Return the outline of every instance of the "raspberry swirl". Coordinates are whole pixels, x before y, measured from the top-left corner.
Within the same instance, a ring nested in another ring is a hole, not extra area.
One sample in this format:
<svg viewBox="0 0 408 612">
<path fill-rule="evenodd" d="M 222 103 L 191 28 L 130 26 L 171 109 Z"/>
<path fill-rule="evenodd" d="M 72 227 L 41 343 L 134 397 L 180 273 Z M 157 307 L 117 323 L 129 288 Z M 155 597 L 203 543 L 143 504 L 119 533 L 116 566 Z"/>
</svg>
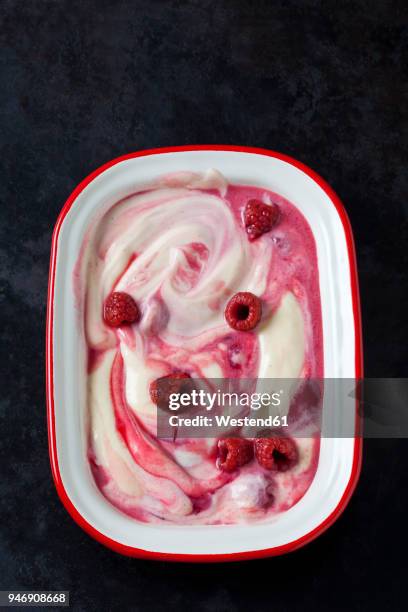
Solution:
<svg viewBox="0 0 408 612">
<path fill-rule="evenodd" d="M 87 410 L 89 414 L 89 460 L 97 485 L 114 506 L 136 519 L 148 522 L 223 524 L 265 519 L 292 506 L 307 491 L 317 467 L 319 439 L 298 439 L 298 462 L 292 470 L 269 472 L 246 452 L 246 464 L 223 472 L 217 465 L 217 440 L 197 439 L 167 442 L 156 440 L 156 409 L 149 392 L 153 381 L 179 371 L 194 378 L 295 378 L 305 375 L 322 377 L 322 331 L 316 254 L 313 234 L 298 209 L 281 197 L 261 188 L 228 184 L 216 170 L 200 174 L 184 172 L 161 177 L 156 183 L 116 203 L 97 218 L 85 237 L 73 278 L 88 357 L 87 388 Z M 244 332 L 230 327 L 223 314 L 228 302 L 239 291 L 254 295 L 263 303 L 255 326 L 247 326 Z M 279 208 L 279 222 L 263 226 L 255 238 L 246 231 L 244 213 L 247 202 L 253 200 Z M 122 326 L 117 308 L 126 308 L 128 324 Z"/>
</svg>

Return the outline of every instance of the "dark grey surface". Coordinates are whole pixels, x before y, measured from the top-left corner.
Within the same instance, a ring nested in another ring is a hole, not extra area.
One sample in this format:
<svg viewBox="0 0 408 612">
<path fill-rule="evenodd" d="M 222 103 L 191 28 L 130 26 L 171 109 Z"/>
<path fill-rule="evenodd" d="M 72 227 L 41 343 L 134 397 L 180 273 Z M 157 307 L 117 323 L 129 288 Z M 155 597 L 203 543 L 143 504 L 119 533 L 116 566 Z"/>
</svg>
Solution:
<svg viewBox="0 0 408 612">
<path fill-rule="evenodd" d="M 0 4 L 1 75 L 0 92 L 1 151 L 0 210 L 1 320 L 1 362 L 0 589 L 69 589 L 74 610 L 166 610 L 184 606 L 196 610 L 371 610 L 375 605 L 394 610 L 407 609 L 405 563 L 395 561 L 395 551 L 404 543 L 407 515 L 407 441 L 370 441 L 365 445 L 362 477 L 355 496 L 339 521 L 321 538 L 293 555 L 256 562 L 217 566 L 172 565 L 123 558 L 98 545 L 75 525 L 61 505 L 52 484 L 48 462 L 44 393 L 44 324 L 50 237 L 58 212 L 75 185 L 92 170 L 113 157 L 142 148 L 190 143 L 230 143 L 267 147 L 290 154 L 311 166 L 331 184 L 345 203 L 355 232 L 361 287 L 367 376 L 406 376 L 407 200 L 407 125 L 406 66 L 407 18 L 406 1 L 367 0 L 327 2 L 286 0 L 260 2 L 193 0 L 189 1 L 3 0 Z"/>
</svg>

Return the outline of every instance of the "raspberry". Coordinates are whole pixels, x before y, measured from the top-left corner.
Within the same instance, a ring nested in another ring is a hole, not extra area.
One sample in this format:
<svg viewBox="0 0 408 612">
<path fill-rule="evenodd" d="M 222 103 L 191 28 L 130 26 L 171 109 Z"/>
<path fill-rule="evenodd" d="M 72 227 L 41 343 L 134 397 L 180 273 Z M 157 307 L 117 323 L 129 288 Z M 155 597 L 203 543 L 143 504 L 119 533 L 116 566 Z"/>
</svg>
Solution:
<svg viewBox="0 0 408 612">
<path fill-rule="evenodd" d="M 254 328 L 260 321 L 262 313 L 262 304 L 260 298 L 249 292 L 239 292 L 232 297 L 228 303 L 225 310 L 225 317 L 228 324 L 234 329 L 238 331 L 248 331 Z"/>
<path fill-rule="evenodd" d="M 266 469 L 281 472 L 286 471 L 294 466 L 298 460 L 298 452 L 296 444 L 291 438 L 285 437 L 279 437 L 272 435 L 269 437 L 259 437 L 254 440 L 255 456 L 259 464 Z M 264 431 L 261 435 L 265 435 Z"/>
<path fill-rule="evenodd" d="M 279 207 L 275 204 L 268 205 L 257 199 L 252 199 L 247 202 L 244 212 L 244 222 L 247 234 L 250 241 L 254 240 L 263 234 L 271 230 L 278 220 L 279 214 Z"/>
<path fill-rule="evenodd" d="M 223 438 L 218 441 L 218 454 L 217 465 L 219 469 L 227 472 L 231 472 L 251 461 L 253 457 L 253 445 L 251 441 L 239 438 Z"/>
<path fill-rule="evenodd" d="M 188 392 L 190 385 L 186 381 L 192 380 L 189 374 L 181 372 L 177 372 L 172 374 L 159 378 L 151 382 L 149 387 L 149 391 L 152 402 L 160 408 L 165 410 L 169 409 L 170 394 L 177 393 Z M 179 412 L 183 411 L 180 407 Z"/>
<path fill-rule="evenodd" d="M 140 312 L 136 303 L 129 294 L 122 292 L 112 292 L 105 301 L 103 315 L 105 323 L 112 327 L 118 327 L 122 325 L 129 324 L 136 322 L 140 319 Z"/>
</svg>

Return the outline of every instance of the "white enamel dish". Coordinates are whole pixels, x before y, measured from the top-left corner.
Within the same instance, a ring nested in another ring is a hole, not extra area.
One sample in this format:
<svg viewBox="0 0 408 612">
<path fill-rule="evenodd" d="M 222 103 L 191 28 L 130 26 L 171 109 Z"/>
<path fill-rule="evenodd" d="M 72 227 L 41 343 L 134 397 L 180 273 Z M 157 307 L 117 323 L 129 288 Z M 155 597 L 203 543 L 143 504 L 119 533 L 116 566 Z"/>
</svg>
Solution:
<svg viewBox="0 0 408 612">
<path fill-rule="evenodd" d="M 264 187 L 280 194 L 296 205 L 306 218 L 313 232 L 317 248 L 323 324 L 325 378 L 360 378 L 362 374 L 361 330 L 357 273 L 351 228 L 342 204 L 327 184 L 309 168 L 286 156 L 266 150 L 224 146 L 195 146 L 143 151 L 114 160 L 96 171 L 81 183 L 66 202 L 54 230 L 50 267 L 47 324 L 47 403 L 50 458 L 53 475 L 61 500 L 75 520 L 94 538 L 121 553 L 140 557 L 187 561 L 225 561 L 275 555 L 293 550 L 315 538 L 336 520 L 346 505 L 358 481 L 361 459 L 361 439 L 357 434 L 352 438 L 322 438 L 317 472 L 310 487 L 302 499 L 289 510 L 267 523 L 231 526 L 183 526 L 142 524 L 121 513 L 103 497 L 93 480 L 86 455 L 85 424 L 85 362 L 75 307 L 72 283 L 73 271 L 85 232 L 98 213 L 160 175 L 181 170 L 204 171 L 211 167 L 218 169 L 230 182 Z"/>
</svg>

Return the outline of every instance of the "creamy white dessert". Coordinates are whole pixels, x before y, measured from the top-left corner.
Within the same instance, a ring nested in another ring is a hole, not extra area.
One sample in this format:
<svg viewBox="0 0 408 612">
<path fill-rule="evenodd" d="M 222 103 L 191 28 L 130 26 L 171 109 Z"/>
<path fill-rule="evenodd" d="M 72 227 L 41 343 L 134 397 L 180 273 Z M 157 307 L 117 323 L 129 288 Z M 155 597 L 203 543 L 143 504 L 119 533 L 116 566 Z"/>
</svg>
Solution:
<svg viewBox="0 0 408 612">
<path fill-rule="evenodd" d="M 97 485 L 112 504 L 135 519 L 148 522 L 224 524 L 267 519 L 295 504 L 309 487 L 318 464 L 319 436 L 298 439 L 291 443 L 296 450 L 296 461 L 281 470 L 276 462 L 271 469 L 248 441 L 245 462 L 221 469 L 218 440 L 211 439 L 157 440 L 157 409 L 150 392 L 153 381 L 181 372 L 194 379 L 258 378 L 267 379 L 317 377 L 323 376 L 322 329 L 316 251 L 312 233 L 302 214 L 287 200 L 263 188 L 230 184 L 214 169 L 202 174 L 183 172 L 158 178 L 155 184 L 116 203 L 95 222 L 86 235 L 75 271 L 74 282 L 88 355 L 87 408 L 89 415 L 89 460 Z M 225 318 L 225 308 L 232 296 L 241 292 L 252 294 L 262 305 L 262 317 L 255 327 L 244 331 L 234 330 Z M 271 228 L 256 235 L 250 234 L 245 215 L 246 205 L 253 200 L 280 211 Z M 106 314 L 106 303 L 114 293 L 129 297 L 128 307 L 134 320 L 112 325 Z"/>
</svg>

